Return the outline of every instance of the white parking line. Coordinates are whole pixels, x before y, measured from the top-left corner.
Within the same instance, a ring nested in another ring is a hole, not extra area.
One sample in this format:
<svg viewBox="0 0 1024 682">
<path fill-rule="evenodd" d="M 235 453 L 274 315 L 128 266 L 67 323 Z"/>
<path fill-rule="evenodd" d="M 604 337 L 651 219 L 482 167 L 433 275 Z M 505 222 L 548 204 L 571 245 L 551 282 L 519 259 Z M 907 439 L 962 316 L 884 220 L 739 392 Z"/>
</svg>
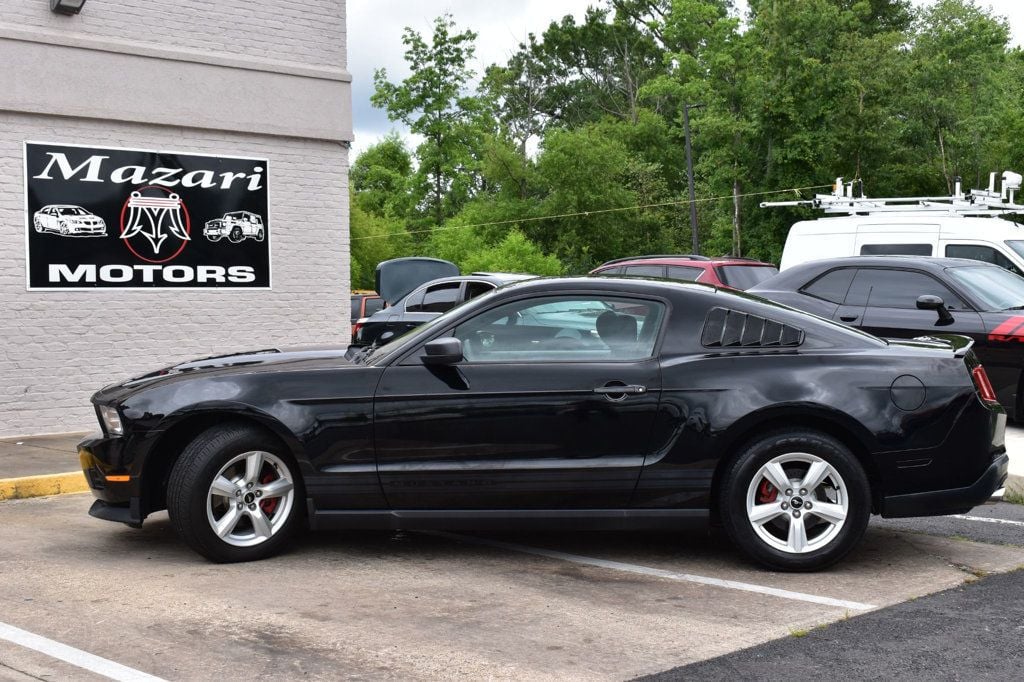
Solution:
<svg viewBox="0 0 1024 682">
<path fill-rule="evenodd" d="M 755 593 L 786 599 L 806 602 L 859 611 L 874 609 L 874 605 L 797 592 L 755 584 L 677 572 L 566 553 L 558 551 L 438 531 L 430 534 L 467 542 L 586 565 L 674 580 Z"/>
<path fill-rule="evenodd" d="M 949 515 L 953 518 L 972 521 L 1001 524 L 1024 526 L 1024 521 L 1011 520 L 986 517 L 980 517 L 968 515 Z"/>
<path fill-rule="evenodd" d="M 38 652 L 113 680 L 128 682 L 164 682 L 162 679 L 58 642 L 4 623 L 0 622 L 0 640 L 4 640 Z"/>
</svg>

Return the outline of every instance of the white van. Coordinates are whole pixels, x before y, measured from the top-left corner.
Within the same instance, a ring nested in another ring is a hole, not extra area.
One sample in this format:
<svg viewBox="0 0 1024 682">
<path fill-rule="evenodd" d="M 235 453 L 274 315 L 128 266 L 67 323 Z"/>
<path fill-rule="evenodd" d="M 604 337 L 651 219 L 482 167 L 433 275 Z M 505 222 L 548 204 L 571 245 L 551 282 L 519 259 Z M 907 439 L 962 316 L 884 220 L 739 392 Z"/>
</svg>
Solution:
<svg viewBox="0 0 1024 682">
<path fill-rule="evenodd" d="M 825 258 L 864 255 L 909 255 L 966 258 L 996 264 L 1024 277 L 1024 227 L 1003 216 L 1024 213 L 1024 205 L 1014 204 L 1014 194 L 1021 184 L 1021 176 L 1010 172 L 1002 173 L 1002 192 L 995 192 L 995 174 L 991 174 L 989 188 L 964 194 L 958 182 L 953 197 L 870 198 L 855 195 L 855 183 L 843 183 L 842 178 L 837 179 L 834 192 L 809 200 L 761 203 L 762 207 L 791 206 L 810 206 L 835 216 L 797 222 L 790 229 L 780 263 L 781 270 L 803 262 Z"/>
<path fill-rule="evenodd" d="M 996 217 L 976 217 L 904 213 L 832 217 L 797 222 L 790 229 L 780 263 L 780 270 L 808 261 L 826 258 L 860 255 L 909 255 L 966 258 L 995 264 L 1024 276 L 1024 226 Z"/>
</svg>

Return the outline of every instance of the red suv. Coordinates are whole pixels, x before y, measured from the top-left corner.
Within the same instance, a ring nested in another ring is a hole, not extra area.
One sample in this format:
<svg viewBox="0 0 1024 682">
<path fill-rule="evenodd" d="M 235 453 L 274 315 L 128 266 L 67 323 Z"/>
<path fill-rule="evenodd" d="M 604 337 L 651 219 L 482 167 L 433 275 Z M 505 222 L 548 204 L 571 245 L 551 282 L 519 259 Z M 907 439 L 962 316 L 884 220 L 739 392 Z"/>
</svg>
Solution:
<svg viewBox="0 0 1024 682">
<path fill-rule="evenodd" d="M 590 275 L 621 275 L 655 277 L 688 281 L 694 281 L 737 289 L 745 290 L 778 273 L 778 269 L 771 264 L 750 259 L 735 257 L 713 258 L 695 255 L 647 255 L 613 260 L 605 263 L 591 271 Z"/>
</svg>

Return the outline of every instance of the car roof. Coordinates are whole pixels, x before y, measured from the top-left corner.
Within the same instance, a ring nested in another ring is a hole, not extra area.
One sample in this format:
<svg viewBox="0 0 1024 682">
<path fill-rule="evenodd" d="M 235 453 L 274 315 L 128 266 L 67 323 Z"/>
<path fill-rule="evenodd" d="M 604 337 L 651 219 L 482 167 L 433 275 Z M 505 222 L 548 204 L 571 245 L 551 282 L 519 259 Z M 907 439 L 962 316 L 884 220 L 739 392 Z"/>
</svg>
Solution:
<svg viewBox="0 0 1024 682">
<path fill-rule="evenodd" d="M 630 257 L 611 260 L 601 264 L 594 270 L 616 265 L 640 265 L 644 264 L 659 265 L 683 265 L 693 267 L 724 265 L 732 265 L 762 267 L 775 267 L 769 263 L 746 258 L 729 256 L 717 257 L 709 257 L 690 254 L 670 255 L 653 255 Z"/>
<path fill-rule="evenodd" d="M 879 255 L 877 256 L 854 256 L 823 259 L 804 262 L 788 268 L 768 279 L 749 288 L 748 292 L 756 294 L 774 291 L 788 291 L 806 284 L 808 280 L 830 270 L 842 267 L 871 267 L 912 268 L 940 275 L 947 268 L 962 267 L 985 267 L 1000 268 L 993 264 L 971 259 L 917 256 L 907 255 Z"/>
<path fill-rule="evenodd" d="M 830 258 L 805 262 L 788 269 L 813 267 L 817 269 L 825 269 L 840 266 L 868 267 L 872 266 L 901 267 L 913 266 L 928 270 L 940 270 L 952 267 L 979 266 L 977 265 L 999 267 L 995 265 L 976 260 L 961 258 L 937 257 L 910 255 L 865 255 Z"/>
<path fill-rule="evenodd" d="M 885 213 L 820 217 L 815 219 L 799 221 L 792 226 L 791 231 L 797 234 L 846 234 L 858 231 L 861 227 L 874 228 L 885 226 L 890 231 L 900 233 L 902 228 L 916 228 L 910 231 L 925 233 L 939 233 L 945 238 L 1008 239 L 1024 239 L 1024 226 L 1002 217 L 991 217 L 937 214 L 933 212 Z"/>
<path fill-rule="evenodd" d="M 537 278 L 533 275 L 512 273 L 475 273 L 467 275 L 461 275 L 434 279 L 417 286 L 415 290 L 418 290 L 427 285 L 450 282 L 475 281 L 484 281 L 496 284 L 502 284 L 521 280 Z"/>
</svg>

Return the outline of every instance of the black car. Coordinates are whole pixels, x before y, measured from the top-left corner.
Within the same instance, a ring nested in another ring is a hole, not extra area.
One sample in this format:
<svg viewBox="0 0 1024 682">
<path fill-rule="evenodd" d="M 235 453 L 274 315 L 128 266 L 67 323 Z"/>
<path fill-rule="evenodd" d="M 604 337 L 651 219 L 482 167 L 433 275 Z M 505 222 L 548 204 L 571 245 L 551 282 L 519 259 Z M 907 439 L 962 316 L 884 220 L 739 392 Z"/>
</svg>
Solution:
<svg viewBox="0 0 1024 682">
<path fill-rule="evenodd" d="M 882 337 L 910 338 L 937 333 L 963 334 L 975 340 L 973 349 L 986 368 L 999 400 L 1009 415 L 1019 421 L 1024 417 L 1024 279 L 1000 267 L 975 260 L 910 256 L 866 256 L 829 259 L 809 262 L 793 267 L 750 289 L 751 293 L 852 326 Z"/>
<path fill-rule="evenodd" d="M 370 345 L 380 342 L 386 333 L 392 334 L 383 340 L 401 335 L 464 302 L 491 291 L 504 284 L 534 277 L 530 275 L 506 273 L 481 273 L 462 276 L 445 277 L 433 280 L 421 285 L 410 293 L 370 316 L 357 321 L 352 340 L 353 345 Z"/>
<path fill-rule="evenodd" d="M 761 563 L 778 569 L 811 570 L 836 562 L 858 542 L 872 512 L 892 517 L 964 512 L 988 499 L 1006 478 L 1005 418 L 965 337 L 894 343 L 748 295 L 699 284 L 626 278 L 588 277 L 534 280 L 512 284 L 437 317 L 397 341 L 347 357 L 342 349 L 268 350 L 188 362 L 105 388 L 92 397 L 104 433 L 81 442 L 80 459 L 95 496 L 92 516 L 137 526 L 151 513 L 167 507 L 173 525 L 192 548 L 216 562 L 252 560 L 274 554 L 299 527 L 384 529 L 513 527 L 668 528 L 721 523 L 738 546 Z"/>
</svg>

